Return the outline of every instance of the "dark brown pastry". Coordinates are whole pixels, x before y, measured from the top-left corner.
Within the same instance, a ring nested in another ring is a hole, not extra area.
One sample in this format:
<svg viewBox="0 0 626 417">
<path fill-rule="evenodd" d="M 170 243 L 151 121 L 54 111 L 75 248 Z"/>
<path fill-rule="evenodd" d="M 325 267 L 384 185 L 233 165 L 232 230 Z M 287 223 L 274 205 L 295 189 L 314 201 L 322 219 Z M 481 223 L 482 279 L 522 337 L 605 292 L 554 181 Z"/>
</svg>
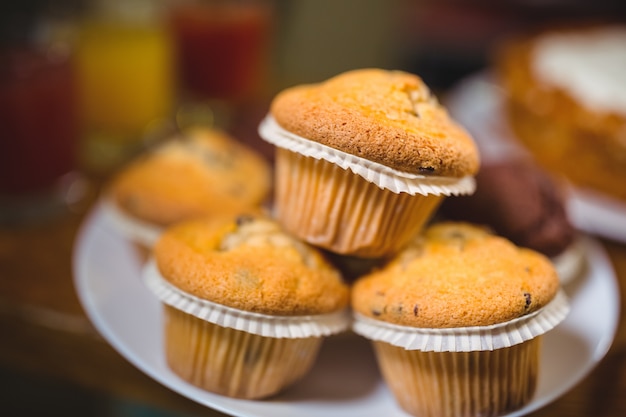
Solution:
<svg viewBox="0 0 626 417">
<path fill-rule="evenodd" d="M 572 243 L 575 237 L 575 231 L 567 216 L 563 196 L 555 181 L 544 171 L 528 160 L 519 158 L 495 163 L 484 163 L 476 177 L 477 189 L 472 196 L 462 196 L 445 200 L 440 209 L 440 214 L 452 220 L 459 220 L 482 224 L 488 226 L 498 234 L 508 238 L 517 245 L 533 249 L 549 256 L 558 255 Z"/>
</svg>

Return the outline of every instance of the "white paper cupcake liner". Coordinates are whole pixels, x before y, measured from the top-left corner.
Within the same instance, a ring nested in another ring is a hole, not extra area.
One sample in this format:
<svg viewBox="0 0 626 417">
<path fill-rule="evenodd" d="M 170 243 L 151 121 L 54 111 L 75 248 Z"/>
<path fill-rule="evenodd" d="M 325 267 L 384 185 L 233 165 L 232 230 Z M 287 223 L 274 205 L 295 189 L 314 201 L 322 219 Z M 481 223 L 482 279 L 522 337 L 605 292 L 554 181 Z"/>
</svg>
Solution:
<svg viewBox="0 0 626 417">
<path fill-rule="evenodd" d="M 270 114 L 260 123 L 259 133 L 262 138 L 276 146 L 316 159 L 322 159 L 337 165 L 344 169 L 349 170 L 381 188 L 386 189 L 396 194 L 402 192 L 412 195 L 418 194 L 427 195 L 431 194 L 438 195 L 453 195 L 472 194 L 475 190 L 475 179 L 470 176 L 459 178 L 449 177 L 427 176 L 400 171 L 372 161 L 353 155 L 338 150 L 320 143 L 312 141 L 292 133 L 282 128 Z"/>
<path fill-rule="evenodd" d="M 567 315 L 569 311 L 569 303 L 565 294 L 561 289 L 550 303 L 537 312 L 500 324 L 485 326 L 434 329 L 430 328 L 417 328 L 392 324 L 368 318 L 355 312 L 354 316 L 353 331 L 371 340 L 382 341 L 409 350 L 414 350 L 440 352 L 455 352 L 488 351 L 510 347 L 527 341 L 543 334 L 557 326 Z"/>
<path fill-rule="evenodd" d="M 110 197 L 103 197 L 101 203 L 106 217 L 113 225 L 114 228 L 121 233 L 124 237 L 147 247 L 152 248 L 162 233 L 164 229 L 155 225 L 135 219 L 130 216 L 117 207 Z"/>
<path fill-rule="evenodd" d="M 162 302 L 189 314 L 214 324 L 266 337 L 281 338 L 301 338 L 326 336 L 344 331 L 349 328 L 351 320 L 348 309 L 328 314 L 300 316 L 275 316 L 244 311 L 205 300 L 182 291 L 165 280 L 160 273 L 154 259 L 150 259 L 144 267 L 143 277 L 147 286 Z"/>
</svg>

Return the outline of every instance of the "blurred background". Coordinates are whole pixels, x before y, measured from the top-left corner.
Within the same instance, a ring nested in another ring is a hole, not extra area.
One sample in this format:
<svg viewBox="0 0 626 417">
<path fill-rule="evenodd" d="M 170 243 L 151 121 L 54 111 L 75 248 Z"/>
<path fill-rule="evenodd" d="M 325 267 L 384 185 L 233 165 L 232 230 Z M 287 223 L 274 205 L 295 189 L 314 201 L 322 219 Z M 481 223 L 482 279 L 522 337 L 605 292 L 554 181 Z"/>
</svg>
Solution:
<svg viewBox="0 0 626 417">
<path fill-rule="evenodd" d="M 256 125 L 275 92 L 294 84 L 320 81 L 346 70 L 364 67 L 404 69 L 418 74 L 439 94 L 463 77 L 488 65 L 493 45 L 512 32 L 568 20 L 624 19 L 626 5 L 617 0 L 473 1 L 346 0 L 338 2 L 327 0 L 27 0 L 3 3 L 0 10 L 0 114 L 2 127 L 0 196 L 42 194 L 69 172 L 76 171 L 101 177 L 111 174 L 130 158 L 176 128 L 189 123 L 206 123 L 233 130 L 242 141 L 256 141 Z"/>
<path fill-rule="evenodd" d="M 15 416 L 123 416 L 218 415 L 177 396 L 138 372 L 108 347 L 87 321 L 72 289 L 70 257 L 76 230 L 102 185 L 125 163 L 180 128 L 193 124 L 219 126 L 233 133 L 235 137 L 258 148 L 271 160 L 271 150 L 259 140 L 256 129 L 275 93 L 290 85 L 320 81 L 343 71 L 365 67 L 403 69 L 420 75 L 439 96 L 464 77 L 489 66 L 492 47 L 511 34 L 539 26 L 571 21 L 626 21 L 626 2 L 618 0 L 342 0 L 25 0 L 0 3 L 0 330 L 0 415 Z"/>
</svg>

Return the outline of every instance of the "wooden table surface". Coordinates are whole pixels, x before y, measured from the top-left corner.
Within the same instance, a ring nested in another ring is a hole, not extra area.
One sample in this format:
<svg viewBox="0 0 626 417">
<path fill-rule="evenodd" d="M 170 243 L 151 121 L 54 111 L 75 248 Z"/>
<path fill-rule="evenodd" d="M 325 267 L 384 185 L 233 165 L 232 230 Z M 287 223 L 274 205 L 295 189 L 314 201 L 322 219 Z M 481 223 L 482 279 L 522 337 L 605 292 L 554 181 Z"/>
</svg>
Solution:
<svg viewBox="0 0 626 417">
<path fill-rule="evenodd" d="M 174 415 L 217 416 L 221 414 L 197 404 L 167 389 L 138 370 L 110 347 L 89 322 L 74 291 L 72 280 L 71 257 L 75 236 L 98 191 L 95 186 L 82 203 L 54 218 L 19 227 L 0 227 L 0 376 L 0 398 L 5 397 L 0 403 L 0 415 L 46 415 L 28 413 L 28 406 L 21 401 L 20 387 L 15 380 L 26 380 L 31 391 L 26 397 L 35 401 L 43 395 L 47 386 L 65 386 L 71 401 L 79 397 L 71 395 L 72 390 L 98 398 L 121 399 Z M 614 342 L 607 355 L 591 373 L 565 395 L 531 415 L 551 417 L 626 416 L 626 328 L 625 313 L 621 310 L 619 327 Z M 626 244 L 600 240 L 611 259 L 618 275 L 621 297 L 626 299 Z M 47 415 L 55 415 L 55 402 L 50 400 L 52 411 Z M 19 399 L 6 402 L 9 397 Z M 46 381 L 47 385 L 37 382 Z"/>
</svg>

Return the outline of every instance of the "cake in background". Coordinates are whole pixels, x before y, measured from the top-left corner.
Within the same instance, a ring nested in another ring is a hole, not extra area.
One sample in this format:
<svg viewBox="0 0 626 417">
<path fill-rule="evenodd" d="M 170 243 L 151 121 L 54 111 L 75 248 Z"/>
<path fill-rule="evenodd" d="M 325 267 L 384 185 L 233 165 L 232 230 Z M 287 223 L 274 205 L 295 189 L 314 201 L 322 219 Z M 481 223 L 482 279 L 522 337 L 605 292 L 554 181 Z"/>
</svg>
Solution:
<svg viewBox="0 0 626 417">
<path fill-rule="evenodd" d="M 479 166 L 479 156 L 473 140 L 466 131 L 453 121 L 419 77 L 405 72 L 376 69 L 360 69 L 340 74 L 322 83 L 301 85 L 283 90 L 272 101 L 269 114 L 259 126 L 262 138 L 277 146 L 275 176 L 276 197 L 275 204 L 276 216 L 287 230 L 307 242 L 339 254 L 367 258 L 384 257 L 397 251 L 415 235 L 436 210 L 444 196 L 470 193 L 474 191 L 474 176 Z"/>
<path fill-rule="evenodd" d="M 506 94 L 506 117 L 516 137 L 533 155 L 539 164 L 552 173 L 563 174 L 578 187 L 626 202 L 626 76 L 626 25 L 607 24 L 578 27 L 556 28 L 512 38 L 502 44 L 494 55 L 495 73 Z"/>
<path fill-rule="evenodd" d="M 351 298 L 355 321 L 353 325 L 354 331 L 372 341 L 382 375 L 400 406 L 410 414 L 421 417 L 447 416 L 498 416 L 521 408 L 533 398 L 541 366 L 541 344 L 543 335 L 555 327 L 567 316 L 569 306 L 554 268 L 546 257 L 532 250 L 517 247 L 507 240 L 468 223 L 445 222 L 431 225 L 383 268 L 358 279 L 353 286 Z"/>
<path fill-rule="evenodd" d="M 325 337 L 346 330 L 351 322 L 348 310 L 349 290 L 341 278 L 341 274 L 328 263 L 319 251 L 284 232 L 278 223 L 269 218 L 246 213 L 184 222 L 169 228 L 158 241 L 154 250 L 154 261 L 146 265 L 146 283 L 164 304 L 164 327 L 165 353 L 168 366 L 183 379 L 203 389 L 230 397 L 253 399 L 261 399 L 277 393 L 304 376 L 314 364 L 319 349 Z"/>
<path fill-rule="evenodd" d="M 220 215 L 263 206 L 271 190 L 271 168 L 268 162 L 255 151 L 240 143 L 233 137 L 221 130 L 199 127 L 190 128 L 135 159 L 114 176 L 104 193 L 105 207 L 110 218 L 121 233 L 144 248 L 150 249 L 164 228 L 178 222 L 204 216 Z"/>
</svg>

